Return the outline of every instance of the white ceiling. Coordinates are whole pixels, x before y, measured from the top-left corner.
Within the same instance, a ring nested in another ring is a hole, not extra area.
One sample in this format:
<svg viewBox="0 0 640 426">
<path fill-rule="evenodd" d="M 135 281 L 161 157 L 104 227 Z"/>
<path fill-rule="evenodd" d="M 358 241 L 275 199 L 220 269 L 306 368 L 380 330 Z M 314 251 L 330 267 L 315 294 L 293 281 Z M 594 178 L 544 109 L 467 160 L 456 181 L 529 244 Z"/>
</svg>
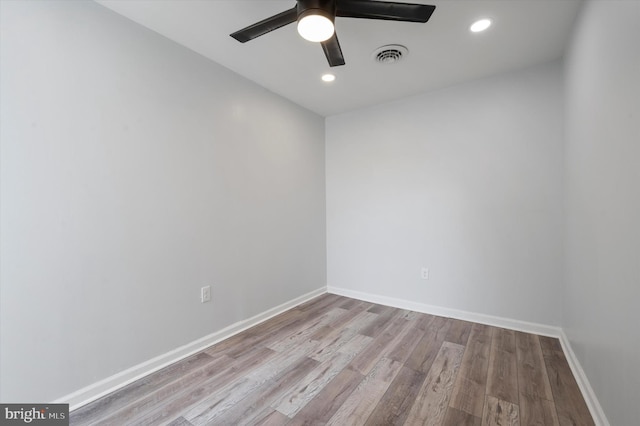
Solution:
<svg viewBox="0 0 640 426">
<path fill-rule="evenodd" d="M 230 33 L 294 6 L 295 0 L 96 0 L 102 5 L 189 48 L 288 99 L 323 116 L 331 115 L 506 71 L 552 60 L 560 57 L 571 33 L 571 27 L 580 7 L 580 0 L 404 0 L 408 2 L 437 5 L 429 22 L 423 24 L 348 18 L 336 18 L 336 29 L 347 65 L 330 69 L 338 77 L 331 85 L 321 81 L 321 75 L 330 70 L 320 45 L 303 40 L 297 33 L 295 23 L 243 44 L 231 38 Z M 402 44 L 410 50 L 408 56 L 396 64 L 380 64 L 373 61 L 371 55 L 376 48 L 389 44 Z M 484 33 L 473 34 L 467 29 L 473 21 L 482 17 L 490 17 L 494 25 Z"/>
</svg>

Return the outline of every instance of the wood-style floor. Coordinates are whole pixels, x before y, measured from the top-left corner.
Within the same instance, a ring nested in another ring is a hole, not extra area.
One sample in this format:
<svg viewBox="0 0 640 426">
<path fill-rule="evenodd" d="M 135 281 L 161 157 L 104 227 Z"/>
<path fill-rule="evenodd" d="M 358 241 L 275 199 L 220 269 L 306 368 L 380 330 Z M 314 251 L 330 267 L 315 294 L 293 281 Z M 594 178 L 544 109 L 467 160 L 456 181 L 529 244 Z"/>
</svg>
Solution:
<svg viewBox="0 0 640 426">
<path fill-rule="evenodd" d="M 594 425 L 591 417 L 557 339 L 550 338 L 373 304 L 330 294 L 325 294 L 142 379 L 71 413 L 71 425 L 203 425 L 453 425 Z"/>
</svg>

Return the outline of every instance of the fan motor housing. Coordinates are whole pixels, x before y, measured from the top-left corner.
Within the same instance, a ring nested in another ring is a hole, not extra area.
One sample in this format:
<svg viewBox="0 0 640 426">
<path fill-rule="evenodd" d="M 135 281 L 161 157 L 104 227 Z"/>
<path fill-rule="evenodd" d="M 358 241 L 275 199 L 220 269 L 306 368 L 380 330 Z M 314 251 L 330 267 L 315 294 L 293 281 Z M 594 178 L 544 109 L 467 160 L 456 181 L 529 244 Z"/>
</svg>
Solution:
<svg viewBox="0 0 640 426">
<path fill-rule="evenodd" d="M 329 19 L 334 22 L 336 10 L 335 0 L 297 0 L 297 8 L 298 20 L 310 14 L 314 14 L 321 15 Z"/>
</svg>

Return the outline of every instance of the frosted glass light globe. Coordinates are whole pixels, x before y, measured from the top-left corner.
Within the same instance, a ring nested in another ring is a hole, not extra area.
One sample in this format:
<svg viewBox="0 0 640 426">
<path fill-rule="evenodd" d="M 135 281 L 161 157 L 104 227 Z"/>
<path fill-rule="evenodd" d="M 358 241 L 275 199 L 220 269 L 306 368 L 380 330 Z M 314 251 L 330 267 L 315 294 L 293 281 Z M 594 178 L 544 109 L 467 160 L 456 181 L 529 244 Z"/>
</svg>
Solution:
<svg viewBox="0 0 640 426">
<path fill-rule="evenodd" d="M 334 33 L 334 24 L 330 19 L 324 16 L 315 14 L 310 14 L 303 17 L 298 21 L 297 28 L 300 35 L 306 40 L 314 42 L 322 42 L 328 40 Z"/>
</svg>

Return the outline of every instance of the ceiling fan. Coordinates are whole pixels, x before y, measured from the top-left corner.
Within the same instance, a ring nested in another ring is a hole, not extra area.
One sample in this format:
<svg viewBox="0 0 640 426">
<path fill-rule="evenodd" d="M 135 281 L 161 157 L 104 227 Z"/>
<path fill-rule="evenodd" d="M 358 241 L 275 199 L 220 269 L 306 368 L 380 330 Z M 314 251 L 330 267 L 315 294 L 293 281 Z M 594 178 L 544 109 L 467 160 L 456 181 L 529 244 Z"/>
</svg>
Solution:
<svg viewBox="0 0 640 426">
<path fill-rule="evenodd" d="M 436 6 L 419 4 L 366 0 L 297 0 L 296 5 L 290 9 L 265 19 L 231 34 L 230 36 L 243 43 L 296 21 L 299 34 L 308 41 L 320 42 L 330 66 L 338 66 L 346 64 L 341 49 L 334 27 L 335 17 L 364 18 L 369 19 L 388 20 L 426 23 L 434 11 Z"/>
</svg>

